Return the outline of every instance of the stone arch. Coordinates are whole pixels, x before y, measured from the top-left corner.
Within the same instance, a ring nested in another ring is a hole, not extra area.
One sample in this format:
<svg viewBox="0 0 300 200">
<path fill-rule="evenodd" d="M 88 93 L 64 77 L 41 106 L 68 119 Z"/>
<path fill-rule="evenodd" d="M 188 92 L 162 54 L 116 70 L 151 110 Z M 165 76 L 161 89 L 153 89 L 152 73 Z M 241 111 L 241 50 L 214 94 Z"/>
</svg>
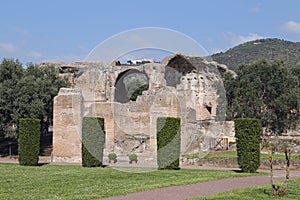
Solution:
<svg viewBox="0 0 300 200">
<path fill-rule="evenodd" d="M 132 74 L 141 74 L 146 77 L 148 83 L 148 87 L 147 90 L 149 87 L 149 78 L 146 72 L 138 70 L 139 69 L 128 69 L 118 74 L 117 79 L 116 77 L 115 85 L 114 100 L 115 102 L 126 103 L 130 101 L 130 99 L 127 95 L 127 92 L 126 87 L 124 83 L 124 79 L 128 76 Z"/>
<path fill-rule="evenodd" d="M 168 86 L 176 87 L 179 84 L 182 77 L 183 76 L 185 76 L 190 73 L 198 71 L 197 70 L 197 69 L 194 62 L 195 62 L 195 59 L 192 57 L 188 57 L 184 55 L 178 54 L 174 54 L 176 55 L 172 55 L 166 58 L 161 62 L 165 65 L 166 65 L 165 77 Z"/>
</svg>

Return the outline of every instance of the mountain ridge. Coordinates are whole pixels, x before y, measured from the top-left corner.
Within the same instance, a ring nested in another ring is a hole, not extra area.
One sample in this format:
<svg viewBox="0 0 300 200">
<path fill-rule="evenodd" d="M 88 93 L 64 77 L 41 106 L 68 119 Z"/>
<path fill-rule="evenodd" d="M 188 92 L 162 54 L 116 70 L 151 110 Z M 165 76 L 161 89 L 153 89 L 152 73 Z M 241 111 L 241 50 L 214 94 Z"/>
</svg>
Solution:
<svg viewBox="0 0 300 200">
<path fill-rule="evenodd" d="M 300 64 L 300 42 L 294 42 L 281 39 L 273 38 L 267 38 L 265 39 L 260 39 L 252 41 L 247 42 L 236 46 L 224 52 L 217 53 L 210 56 L 212 60 L 217 62 L 223 64 L 227 65 L 229 69 L 236 71 L 240 65 L 246 64 L 250 64 L 256 61 L 263 59 L 270 61 L 281 60 L 289 67 L 293 67 Z"/>
</svg>

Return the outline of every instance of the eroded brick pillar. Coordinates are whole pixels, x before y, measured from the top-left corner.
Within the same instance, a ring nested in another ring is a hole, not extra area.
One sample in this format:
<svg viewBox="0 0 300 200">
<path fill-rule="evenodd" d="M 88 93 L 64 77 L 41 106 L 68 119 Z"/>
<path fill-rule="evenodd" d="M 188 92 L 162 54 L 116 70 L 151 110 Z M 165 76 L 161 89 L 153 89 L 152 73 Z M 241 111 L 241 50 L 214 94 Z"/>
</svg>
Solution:
<svg viewBox="0 0 300 200">
<path fill-rule="evenodd" d="M 82 158 L 81 151 L 81 142 L 83 107 L 83 99 L 81 89 L 61 88 L 58 95 L 54 98 L 53 119 L 53 146 L 52 161 L 55 162 L 81 163 Z"/>
</svg>

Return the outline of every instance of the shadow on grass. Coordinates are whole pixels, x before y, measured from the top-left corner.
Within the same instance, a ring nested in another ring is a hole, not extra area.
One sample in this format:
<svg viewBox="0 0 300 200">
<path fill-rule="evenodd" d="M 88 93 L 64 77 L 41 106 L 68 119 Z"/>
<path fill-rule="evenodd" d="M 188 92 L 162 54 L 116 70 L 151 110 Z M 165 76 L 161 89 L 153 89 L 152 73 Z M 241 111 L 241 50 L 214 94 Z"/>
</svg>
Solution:
<svg viewBox="0 0 300 200">
<path fill-rule="evenodd" d="M 41 162 L 39 163 L 35 166 L 39 166 L 40 168 L 40 166 L 49 165 L 51 163 L 47 162 Z"/>
<path fill-rule="evenodd" d="M 272 196 L 272 194 L 271 190 L 263 189 L 264 194 L 269 195 L 267 196 Z"/>
<path fill-rule="evenodd" d="M 243 170 L 239 169 L 237 170 L 232 170 L 233 172 L 238 173 L 244 173 Z"/>
<path fill-rule="evenodd" d="M 237 169 L 239 170 L 232 170 L 233 172 L 238 173 L 247 173 L 248 175 L 248 172 L 245 172 L 241 169 Z M 253 172 L 255 173 L 251 173 L 254 174 L 259 174 L 259 172 Z"/>
</svg>

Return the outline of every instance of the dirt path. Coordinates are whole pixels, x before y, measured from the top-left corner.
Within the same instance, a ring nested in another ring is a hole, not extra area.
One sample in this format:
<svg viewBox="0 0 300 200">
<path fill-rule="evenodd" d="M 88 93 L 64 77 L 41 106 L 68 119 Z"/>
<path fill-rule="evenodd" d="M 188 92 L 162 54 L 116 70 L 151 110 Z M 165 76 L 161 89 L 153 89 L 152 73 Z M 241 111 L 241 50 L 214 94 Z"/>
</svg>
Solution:
<svg viewBox="0 0 300 200">
<path fill-rule="evenodd" d="M 163 188 L 154 189 L 130 194 L 123 196 L 121 196 L 106 198 L 103 200 L 134 200 L 138 199 L 149 200 L 181 200 L 196 197 L 206 196 L 223 192 L 229 191 L 234 189 L 238 189 L 269 184 L 270 182 L 270 176 L 257 176 L 255 177 L 229 178 L 218 180 L 205 182 L 196 184 L 181 186 L 175 186 Z M 274 181 L 283 181 L 285 178 L 285 170 L 274 171 Z M 300 179 L 300 171 L 291 171 L 291 179 Z"/>
</svg>

